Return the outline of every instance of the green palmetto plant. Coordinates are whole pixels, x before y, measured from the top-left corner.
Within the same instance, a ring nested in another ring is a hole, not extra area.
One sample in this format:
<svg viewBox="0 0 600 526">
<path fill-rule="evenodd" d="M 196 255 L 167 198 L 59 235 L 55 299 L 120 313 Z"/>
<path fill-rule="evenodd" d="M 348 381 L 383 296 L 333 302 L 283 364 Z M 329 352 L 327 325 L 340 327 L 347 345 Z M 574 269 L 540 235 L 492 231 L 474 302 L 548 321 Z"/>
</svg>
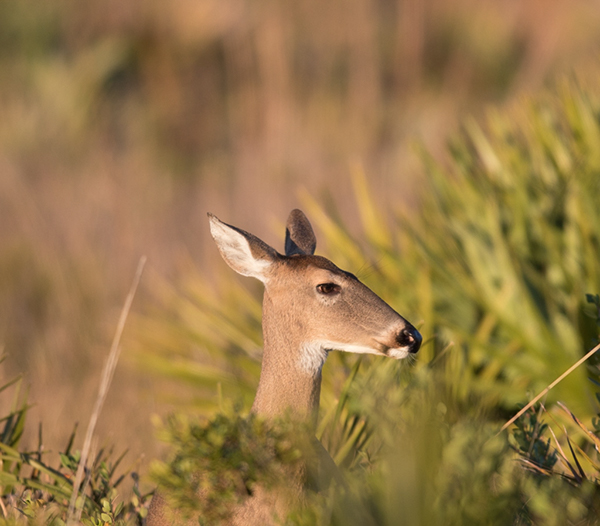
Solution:
<svg viewBox="0 0 600 526">
<path fill-rule="evenodd" d="M 469 387 L 483 393 L 494 393 L 498 403 L 510 406 L 521 399 L 527 390 L 539 391 L 592 347 L 593 324 L 584 314 L 586 293 L 600 290 L 600 219 L 597 204 L 600 198 L 599 163 L 596 140 L 600 135 L 600 123 L 597 118 L 599 103 L 592 89 L 584 89 L 576 82 L 563 82 L 554 93 L 545 95 L 539 101 L 489 113 L 485 127 L 469 121 L 462 135 L 450 146 L 450 160 L 443 164 L 426 159 L 429 177 L 420 215 L 405 222 L 411 226 L 411 244 L 431 271 L 435 318 L 467 354 Z M 563 399 L 575 408 L 590 413 L 589 384 L 585 379 L 585 369 L 579 369 L 550 395 L 550 400 Z"/>
</svg>

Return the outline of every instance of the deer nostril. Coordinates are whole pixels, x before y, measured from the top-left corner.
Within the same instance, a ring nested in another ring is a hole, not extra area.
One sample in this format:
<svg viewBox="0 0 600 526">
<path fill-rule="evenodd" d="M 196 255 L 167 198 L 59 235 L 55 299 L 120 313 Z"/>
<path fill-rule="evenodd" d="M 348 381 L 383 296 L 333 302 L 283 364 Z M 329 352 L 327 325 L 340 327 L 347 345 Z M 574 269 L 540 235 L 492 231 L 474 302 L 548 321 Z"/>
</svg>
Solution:
<svg viewBox="0 0 600 526">
<path fill-rule="evenodd" d="M 409 327 L 401 330 L 396 339 L 398 344 L 403 347 L 407 347 L 410 353 L 417 353 L 421 345 L 422 337 L 420 333 L 413 327 Z"/>
</svg>

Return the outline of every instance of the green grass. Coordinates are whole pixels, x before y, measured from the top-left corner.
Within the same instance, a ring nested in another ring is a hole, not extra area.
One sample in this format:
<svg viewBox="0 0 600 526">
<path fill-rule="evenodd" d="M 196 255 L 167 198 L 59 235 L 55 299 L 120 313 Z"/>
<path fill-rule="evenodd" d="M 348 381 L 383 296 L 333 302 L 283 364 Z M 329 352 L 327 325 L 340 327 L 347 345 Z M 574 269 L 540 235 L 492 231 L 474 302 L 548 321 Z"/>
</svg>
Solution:
<svg viewBox="0 0 600 526">
<path fill-rule="evenodd" d="M 100 526 L 122 524 L 141 524 L 146 514 L 151 495 L 139 493 L 139 475 L 133 471 L 134 466 L 120 467 L 126 454 L 116 457 L 111 448 L 100 448 L 86 465 L 84 484 L 78 493 L 74 513 L 69 516 L 69 503 L 74 491 L 73 483 L 81 460 L 81 453 L 73 448 L 77 425 L 65 447 L 56 452 L 46 450 L 40 423 L 38 447 L 34 450 L 28 450 L 23 447 L 21 440 L 26 423 L 28 409 L 27 398 L 21 391 L 21 379 L 17 378 L 0 387 L 0 396 L 7 397 L 12 393 L 13 401 L 12 410 L 0 420 L 0 524 L 50 524 L 56 526 L 63 526 L 71 520 L 89 526 Z M 118 495 L 128 478 L 130 482 L 129 497 L 124 499 Z"/>
</svg>

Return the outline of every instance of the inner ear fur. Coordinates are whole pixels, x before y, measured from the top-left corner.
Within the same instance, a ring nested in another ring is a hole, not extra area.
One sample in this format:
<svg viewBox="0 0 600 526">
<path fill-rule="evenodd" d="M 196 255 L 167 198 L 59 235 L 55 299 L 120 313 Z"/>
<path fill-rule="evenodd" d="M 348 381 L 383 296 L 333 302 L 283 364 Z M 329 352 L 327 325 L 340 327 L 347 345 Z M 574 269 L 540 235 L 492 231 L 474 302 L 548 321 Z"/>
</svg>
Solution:
<svg viewBox="0 0 600 526">
<path fill-rule="evenodd" d="M 210 223 L 210 231 L 222 257 L 230 267 L 241 275 L 254 277 L 264 282 L 268 281 L 269 273 L 272 264 L 280 257 L 274 249 L 257 237 L 239 228 L 224 223 L 212 214 L 208 214 Z"/>
</svg>

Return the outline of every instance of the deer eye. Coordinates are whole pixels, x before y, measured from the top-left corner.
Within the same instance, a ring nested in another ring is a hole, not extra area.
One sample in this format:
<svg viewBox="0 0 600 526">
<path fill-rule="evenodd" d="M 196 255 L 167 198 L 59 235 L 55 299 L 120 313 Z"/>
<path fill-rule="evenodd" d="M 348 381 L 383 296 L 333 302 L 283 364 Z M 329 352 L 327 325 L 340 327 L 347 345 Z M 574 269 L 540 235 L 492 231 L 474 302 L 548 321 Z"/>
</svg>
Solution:
<svg viewBox="0 0 600 526">
<path fill-rule="evenodd" d="M 332 295 L 337 294 L 341 291 L 341 287 L 338 285 L 334 283 L 324 283 L 323 284 L 319 284 L 316 288 L 319 293 L 323 295 Z"/>
</svg>

